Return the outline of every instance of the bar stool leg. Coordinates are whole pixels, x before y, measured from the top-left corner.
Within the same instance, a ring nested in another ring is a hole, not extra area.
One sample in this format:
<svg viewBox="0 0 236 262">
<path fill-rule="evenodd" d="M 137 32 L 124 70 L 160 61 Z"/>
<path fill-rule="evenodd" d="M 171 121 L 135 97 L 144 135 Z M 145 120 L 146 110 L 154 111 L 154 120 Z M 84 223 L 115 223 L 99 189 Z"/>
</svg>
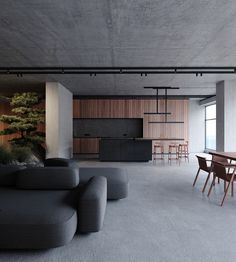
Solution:
<svg viewBox="0 0 236 262">
<path fill-rule="evenodd" d="M 168 164 L 169 162 L 171 166 L 171 147 L 169 145 L 168 154 Z"/>
<path fill-rule="evenodd" d="M 176 155 L 176 162 L 177 164 L 179 159 L 178 156 L 178 147 L 177 146 L 175 147 L 176 151 L 175 149 Z"/>
<path fill-rule="evenodd" d="M 180 144 L 178 147 L 178 156 L 179 166 L 181 164 L 182 152 L 182 147 Z"/>
<path fill-rule="evenodd" d="M 156 147 L 154 145 L 154 151 L 153 160 L 155 164 L 156 162 Z"/>
<path fill-rule="evenodd" d="M 164 149 L 163 144 L 160 149 L 161 151 L 161 160 L 164 160 Z"/>
</svg>

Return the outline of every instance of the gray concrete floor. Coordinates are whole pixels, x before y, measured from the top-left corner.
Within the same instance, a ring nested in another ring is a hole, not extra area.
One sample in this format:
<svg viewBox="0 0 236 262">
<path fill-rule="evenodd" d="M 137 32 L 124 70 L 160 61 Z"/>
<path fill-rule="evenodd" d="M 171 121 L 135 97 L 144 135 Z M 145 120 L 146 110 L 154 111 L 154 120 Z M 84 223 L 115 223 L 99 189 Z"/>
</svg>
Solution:
<svg viewBox="0 0 236 262">
<path fill-rule="evenodd" d="M 228 196 L 223 209 L 219 205 L 223 192 L 223 184 L 215 186 L 210 199 L 200 193 L 206 177 L 202 173 L 194 189 L 192 183 L 197 170 L 197 162 L 191 159 L 190 163 L 184 163 L 179 166 L 173 162 L 171 166 L 157 162 L 157 164 L 150 163 L 101 163 L 94 161 L 80 162 L 80 166 L 119 166 L 125 168 L 128 172 L 130 180 L 130 193 L 128 198 L 120 201 L 112 201 L 108 203 L 104 226 L 102 232 L 86 235 L 76 236 L 67 246 L 44 251 L 0 251 L 0 261 L 67 261 L 100 262 L 127 261 L 138 262 L 155 261 L 170 262 L 174 261 L 185 262 L 201 261 L 208 262 L 236 261 L 236 230 L 234 226 L 236 219 L 236 197 Z"/>
</svg>

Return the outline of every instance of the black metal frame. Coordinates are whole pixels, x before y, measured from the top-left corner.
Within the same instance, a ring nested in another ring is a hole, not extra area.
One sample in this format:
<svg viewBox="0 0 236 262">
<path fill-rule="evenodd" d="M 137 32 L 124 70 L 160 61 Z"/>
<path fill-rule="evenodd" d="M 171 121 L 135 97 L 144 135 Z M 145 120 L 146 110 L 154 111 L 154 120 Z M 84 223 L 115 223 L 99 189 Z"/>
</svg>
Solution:
<svg viewBox="0 0 236 262">
<path fill-rule="evenodd" d="M 179 123 L 180 124 L 184 124 L 184 121 L 158 121 L 160 122 L 156 121 L 150 121 L 147 123 L 152 124 L 159 124 L 163 123 L 170 124 L 175 124 Z"/>
<path fill-rule="evenodd" d="M 167 116 L 171 114 L 170 112 L 167 112 L 167 108 L 168 96 L 167 92 L 168 90 L 179 89 L 179 87 L 156 87 L 150 86 L 152 87 L 147 86 L 149 87 L 143 87 L 146 89 L 152 89 L 156 90 L 156 112 L 144 112 L 145 115 L 164 115 L 165 117 L 165 121 L 149 121 L 148 124 L 152 124 L 167 123 L 172 123 L 170 124 L 177 123 L 185 123 L 181 121 L 167 121 Z M 159 112 L 159 90 L 164 90 L 165 92 L 164 96 L 165 104 L 165 112 Z"/>
<path fill-rule="evenodd" d="M 73 98 L 74 100 L 78 99 L 82 100 L 101 99 L 113 99 L 117 100 L 121 99 L 123 100 L 136 99 L 140 99 L 151 100 L 156 99 L 156 95 L 90 95 L 92 96 L 86 95 L 74 95 Z M 181 99 L 198 98 L 207 99 L 216 95 L 168 95 L 168 99 L 178 99 L 183 100 Z M 159 95 L 160 100 L 166 98 L 162 95 Z"/>
<path fill-rule="evenodd" d="M 145 86 L 144 89 L 152 89 L 156 90 L 156 112 L 144 112 L 144 114 L 149 115 L 165 115 L 165 122 L 167 122 L 167 115 L 172 114 L 169 112 L 167 112 L 167 90 L 170 90 L 179 89 L 179 87 L 159 87 L 149 86 Z M 165 112 L 159 112 L 159 90 L 164 90 L 165 92 L 164 98 L 165 100 Z"/>
<path fill-rule="evenodd" d="M 205 66 L 199 67 L 167 67 L 75 67 L 57 66 L 52 67 L 0 67 L 0 75 L 11 74 L 19 76 L 23 76 L 25 74 L 83 74 L 87 74 L 92 76 L 96 76 L 98 74 L 139 74 L 142 76 L 146 76 L 149 74 L 194 74 L 197 76 L 201 76 L 204 74 L 236 74 L 236 66 L 223 66 L 203 67 Z"/>
</svg>

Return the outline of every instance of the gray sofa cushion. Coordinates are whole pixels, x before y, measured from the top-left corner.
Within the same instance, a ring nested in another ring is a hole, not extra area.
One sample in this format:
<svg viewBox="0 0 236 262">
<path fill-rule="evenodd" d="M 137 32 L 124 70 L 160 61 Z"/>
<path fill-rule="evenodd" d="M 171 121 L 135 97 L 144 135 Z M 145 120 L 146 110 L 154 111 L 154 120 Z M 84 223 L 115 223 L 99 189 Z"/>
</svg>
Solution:
<svg viewBox="0 0 236 262">
<path fill-rule="evenodd" d="M 105 177 L 94 177 L 89 180 L 82 192 L 79 199 L 78 212 L 79 210 L 78 228 L 80 232 L 97 232 L 102 228 L 106 209 L 107 199 L 107 181 Z"/>
<path fill-rule="evenodd" d="M 67 189 L 71 189 L 77 187 L 79 183 L 79 178 L 78 169 L 74 169 L 66 167 L 39 167 L 37 168 L 30 168 L 18 171 L 16 184 L 18 189 L 62 189 L 66 190 Z"/>
<path fill-rule="evenodd" d="M 125 169 L 118 168 L 102 167 L 104 168 L 94 167 L 85 167 L 83 168 L 79 168 L 80 176 L 80 184 L 82 185 L 88 182 L 89 179 L 94 176 L 103 176 L 107 178 L 107 198 L 111 200 L 115 200 L 125 198 L 128 196 L 128 191 L 129 183 L 128 176 Z"/>
<path fill-rule="evenodd" d="M 44 166 L 47 167 L 51 166 L 51 167 L 55 166 L 53 167 L 59 166 L 57 167 L 61 166 L 75 168 L 79 168 L 77 161 L 73 160 L 73 159 L 57 158 L 49 158 L 44 161 Z"/>
<path fill-rule="evenodd" d="M 1 165 L 0 168 L 0 186 L 15 186 L 16 182 L 16 178 L 17 172 L 18 171 L 22 169 L 24 169 L 24 167 L 18 166 Z"/>
<path fill-rule="evenodd" d="M 48 248 L 60 246 L 67 244 L 73 237 L 76 231 L 77 225 L 77 215 L 75 199 L 76 199 L 75 190 L 61 190 L 52 191 L 44 190 L 17 190 L 13 188 L 0 188 L 0 233 L 0 248 L 21 249 L 31 249 Z"/>
</svg>

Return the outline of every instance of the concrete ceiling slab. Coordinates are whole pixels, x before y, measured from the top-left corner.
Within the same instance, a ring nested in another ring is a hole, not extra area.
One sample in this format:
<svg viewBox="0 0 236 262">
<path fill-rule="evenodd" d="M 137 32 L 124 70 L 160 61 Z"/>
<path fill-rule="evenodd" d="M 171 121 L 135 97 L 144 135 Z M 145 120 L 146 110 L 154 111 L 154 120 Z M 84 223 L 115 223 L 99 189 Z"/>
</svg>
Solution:
<svg viewBox="0 0 236 262">
<path fill-rule="evenodd" d="M 0 18 L 0 66 L 235 66 L 236 48 L 236 0 L 215 0 L 211 1 L 199 0 L 164 0 L 106 0 L 94 1 L 72 0 L 67 1 L 61 0 L 21 0 L 1 1 Z M 215 93 L 215 82 L 226 79 L 234 79 L 234 76 L 224 75 L 206 75 L 199 77 L 184 75 L 159 75 L 142 78 L 138 76 L 105 75 L 93 77 L 85 76 L 54 76 L 24 76 L 22 80 L 15 77 L 7 77 L 0 76 L 0 91 L 4 89 L 33 83 L 42 85 L 43 81 L 59 81 L 76 94 L 92 95 L 122 95 L 149 94 L 149 90 L 142 89 L 144 85 L 167 85 L 183 87 L 177 92 L 188 94 L 203 94 L 210 95 Z"/>
</svg>

